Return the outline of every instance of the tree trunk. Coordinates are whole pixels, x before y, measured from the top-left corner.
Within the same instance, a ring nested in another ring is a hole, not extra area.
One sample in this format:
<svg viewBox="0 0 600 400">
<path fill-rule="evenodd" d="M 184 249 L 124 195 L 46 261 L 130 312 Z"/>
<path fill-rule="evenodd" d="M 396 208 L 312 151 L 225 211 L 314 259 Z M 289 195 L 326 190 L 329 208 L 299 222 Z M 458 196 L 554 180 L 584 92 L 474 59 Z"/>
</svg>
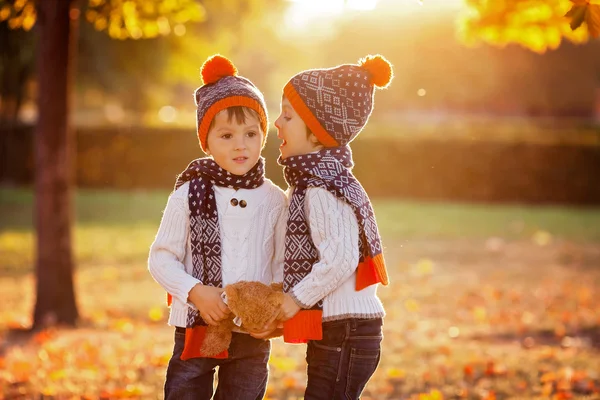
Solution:
<svg viewBox="0 0 600 400">
<path fill-rule="evenodd" d="M 78 318 L 73 279 L 74 267 L 71 232 L 74 177 L 73 173 L 75 138 L 69 125 L 70 89 L 76 51 L 77 24 L 78 10 L 71 10 L 71 0 L 44 0 L 37 2 L 38 19 L 37 23 L 38 35 L 37 71 L 39 82 L 38 108 L 39 116 L 34 138 L 36 163 L 35 180 L 35 222 L 37 233 L 36 284 L 36 301 L 33 319 L 33 330 L 56 324 L 74 325 Z"/>
</svg>

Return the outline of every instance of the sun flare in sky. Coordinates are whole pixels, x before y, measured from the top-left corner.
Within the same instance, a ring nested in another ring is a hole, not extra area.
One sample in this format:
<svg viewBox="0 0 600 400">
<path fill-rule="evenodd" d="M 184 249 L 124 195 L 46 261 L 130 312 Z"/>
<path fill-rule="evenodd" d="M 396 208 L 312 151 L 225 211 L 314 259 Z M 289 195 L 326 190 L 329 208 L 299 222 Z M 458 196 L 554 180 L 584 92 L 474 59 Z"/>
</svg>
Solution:
<svg viewBox="0 0 600 400">
<path fill-rule="evenodd" d="M 286 26 L 300 30 L 306 28 L 313 22 L 322 20 L 338 16 L 347 11 L 369 11 L 375 9 L 379 0 L 289 0 L 291 3 L 286 16 Z"/>
<path fill-rule="evenodd" d="M 312 9 L 316 11 L 322 10 L 324 9 L 342 12 L 345 8 L 357 10 L 371 10 L 375 8 L 379 0 L 288 0 L 298 7 L 307 10 Z"/>
<path fill-rule="evenodd" d="M 398 11 L 400 15 L 409 16 L 417 12 L 424 12 L 428 14 L 455 10 L 464 4 L 464 0 L 288 0 L 289 6 L 285 18 L 285 27 L 297 31 L 310 31 L 314 29 L 323 29 L 323 22 L 330 21 L 336 18 L 341 17 L 345 14 L 377 11 L 380 7 L 387 10 L 393 9 Z"/>
</svg>

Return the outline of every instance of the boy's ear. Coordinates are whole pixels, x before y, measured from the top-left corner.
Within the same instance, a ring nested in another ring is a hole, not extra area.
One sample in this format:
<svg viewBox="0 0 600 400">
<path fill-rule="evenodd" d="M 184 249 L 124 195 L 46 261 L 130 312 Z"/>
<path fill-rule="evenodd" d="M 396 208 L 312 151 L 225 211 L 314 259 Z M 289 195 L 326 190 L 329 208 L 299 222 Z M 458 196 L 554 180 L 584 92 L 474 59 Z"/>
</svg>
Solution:
<svg viewBox="0 0 600 400">
<path fill-rule="evenodd" d="M 308 136 L 308 138 L 312 145 L 316 148 L 322 149 L 323 147 L 319 140 L 313 132 L 311 131 Z"/>
</svg>

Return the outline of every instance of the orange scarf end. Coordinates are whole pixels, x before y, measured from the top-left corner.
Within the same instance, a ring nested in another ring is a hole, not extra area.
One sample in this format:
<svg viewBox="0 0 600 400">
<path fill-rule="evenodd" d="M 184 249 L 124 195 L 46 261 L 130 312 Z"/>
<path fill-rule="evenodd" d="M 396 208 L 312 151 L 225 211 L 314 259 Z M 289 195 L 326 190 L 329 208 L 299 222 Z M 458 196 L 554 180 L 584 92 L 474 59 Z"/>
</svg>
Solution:
<svg viewBox="0 0 600 400">
<path fill-rule="evenodd" d="M 292 318 L 284 323 L 283 334 L 285 343 L 305 343 L 309 340 L 322 340 L 322 310 L 301 310 Z"/>
<path fill-rule="evenodd" d="M 193 328 L 186 328 L 186 332 L 184 348 L 181 356 L 181 360 L 187 360 L 193 358 L 197 358 L 201 357 L 219 359 L 224 359 L 228 358 L 228 351 L 226 350 L 216 355 L 209 357 L 203 356 L 200 350 L 206 334 L 207 326 L 197 326 Z"/>
<path fill-rule="evenodd" d="M 379 253 L 375 258 L 367 257 L 363 262 L 359 264 L 357 271 L 356 286 L 356 291 L 359 291 L 371 285 L 379 283 L 386 285 L 390 284 L 386 269 L 383 254 Z"/>
</svg>

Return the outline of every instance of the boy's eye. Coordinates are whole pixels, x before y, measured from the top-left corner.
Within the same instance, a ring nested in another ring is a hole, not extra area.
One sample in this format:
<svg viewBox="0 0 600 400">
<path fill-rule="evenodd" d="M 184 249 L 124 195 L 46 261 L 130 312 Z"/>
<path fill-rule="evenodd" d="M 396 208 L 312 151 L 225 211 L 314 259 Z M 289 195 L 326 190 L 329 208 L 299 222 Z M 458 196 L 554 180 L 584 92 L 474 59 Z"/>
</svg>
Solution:
<svg viewBox="0 0 600 400">
<path fill-rule="evenodd" d="M 229 139 L 233 136 L 229 133 L 225 133 L 227 134 L 224 134 L 220 137 L 224 139 Z"/>
<path fill-rule="evenodd" d="M 251 131 L 247 133 L 248 137 L 254 137 L 258 134 L 256 132 L 252 131 Z"/>
</svg>

